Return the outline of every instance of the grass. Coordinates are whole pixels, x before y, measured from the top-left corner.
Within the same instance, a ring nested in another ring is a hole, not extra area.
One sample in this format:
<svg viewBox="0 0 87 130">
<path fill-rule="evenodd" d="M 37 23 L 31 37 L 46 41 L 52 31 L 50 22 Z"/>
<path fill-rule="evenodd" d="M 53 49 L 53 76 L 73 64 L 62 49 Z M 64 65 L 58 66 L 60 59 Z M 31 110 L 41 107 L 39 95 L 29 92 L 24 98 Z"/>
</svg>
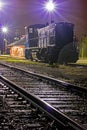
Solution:
<svg viewBox="0 0 87 130">
<path fill-rule="evenodd" d="M 38 64 L 42 65 L 42 63 L 39 63 L 34 61 L 34 62 L 30 60 L 27 60 L 23 58 L 10 57 L 9 55 L 1 55 L 0 58 L 0 60 L 13 63 L 21 63 L 35 65 L 40 65 Z"/>
<path fill-rule="evenodd" d="M 34 62 L 30 60 L 27 60 L 23 58 L 15 58 L 17 57 L 13 58 L 15 57 L 11 57 L 8 55 L 1 55 L 0 58 L 0 60 L 3 60 L 9 62 L 13 63 L 11 62 L 16 63 L 22 63 L 34 65 L 45 65 L 49 67 L 56 67 L 54 66 L 59 67 L 58 64 L 51 65 L 38 62 L 35 62 L 34 60 Z M 79 60 L 75 63 L 78 64 L 82 64 L 87 65 L 87 58 L 79 58 Z"/>
<path fill-rule="evenodd" d="M 78 59 L 77 64 L 82 64 L 87 65 L 87 58 L 79 58 L 79 61 Z"/>
</svg>

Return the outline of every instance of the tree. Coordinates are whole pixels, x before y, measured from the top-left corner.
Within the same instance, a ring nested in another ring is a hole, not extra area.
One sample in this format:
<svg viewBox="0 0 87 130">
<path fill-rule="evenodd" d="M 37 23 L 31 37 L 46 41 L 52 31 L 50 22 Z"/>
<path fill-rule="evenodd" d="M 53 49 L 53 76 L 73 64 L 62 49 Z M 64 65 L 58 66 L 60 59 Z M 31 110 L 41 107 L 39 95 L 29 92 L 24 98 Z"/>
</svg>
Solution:
<svg viewBox="0 0 87 130">
<path fill-rule="evenodd" d="M 81 39 L 80 45 L 79 50 L 80 48 L 80 57 L 84 58 L 87 57 L 87 35 L 83 35 Z"/>
</svg>

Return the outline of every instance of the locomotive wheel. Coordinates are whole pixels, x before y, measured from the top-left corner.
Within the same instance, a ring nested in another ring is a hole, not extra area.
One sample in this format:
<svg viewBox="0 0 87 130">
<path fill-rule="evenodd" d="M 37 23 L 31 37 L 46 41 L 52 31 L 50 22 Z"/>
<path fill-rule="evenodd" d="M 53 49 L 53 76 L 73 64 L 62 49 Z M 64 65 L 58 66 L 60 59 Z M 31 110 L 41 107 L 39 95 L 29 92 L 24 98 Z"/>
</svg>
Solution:
<svg viewBox="0 0 87 130">
<path fill-rule="evenodd" d="M 26 59 L 30 59 L 33 60 L 31 51 L 29 50 L 25 50 L 25 57 Z"/>
<path fill-rule="evenodd" d="M 45 48 L 41 48 L 39 52 L 37 52 L 37 57 L 39 60 L 46 61 L 47 53 L 47 49 Z"/>
<path fill-rule="evenodd" d="M 41 55 L 39 51 L 36 53 L 36 55 L 37 59 L 41 60 Z"/>
</svg>

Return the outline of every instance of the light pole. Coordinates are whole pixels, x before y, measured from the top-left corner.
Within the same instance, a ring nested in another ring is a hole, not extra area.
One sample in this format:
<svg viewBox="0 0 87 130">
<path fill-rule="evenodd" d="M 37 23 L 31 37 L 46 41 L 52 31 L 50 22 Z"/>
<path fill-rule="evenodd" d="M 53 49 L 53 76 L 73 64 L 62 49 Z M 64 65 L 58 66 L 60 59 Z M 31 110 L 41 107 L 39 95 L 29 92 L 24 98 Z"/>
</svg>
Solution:
<svg viewBox="0 0 87 130">
<path fill-rule="evenodd" d="M 1 0 L 0 1 L 0 41 L 1 45 L 0 46 L 1 46 L 1 50 L 0 50 L 2 53 L 6 50 L 7 46 L 7 43 L 6 36 L 8 32 L 8 28 L 6 26 L 2 26 L 2 22 L 1 21 L 2 17 L 2 13 L 3 9 L 5 3 Z M 3 43 L 5 44 L 2 44 Z"/>
<path fill-rule="evenodd" d="M 4 48 L 3 53 L 7 54 L 6 53 L 7 45 L 8 41 L 6 40 L 6 36 L 8 32 L 8 28 L 5 26 L 4 26 L 1 28 L 3 36 Z"/>
<path fill-rule="evenodd" d="M 55 2 L 52 0 L 48 0 L 45 4 L 45 8 L 48 12 L 50 17 L 50 22 L 52 22 L 52 14 L 55 10 L 56 6 Z"/>
</svg>

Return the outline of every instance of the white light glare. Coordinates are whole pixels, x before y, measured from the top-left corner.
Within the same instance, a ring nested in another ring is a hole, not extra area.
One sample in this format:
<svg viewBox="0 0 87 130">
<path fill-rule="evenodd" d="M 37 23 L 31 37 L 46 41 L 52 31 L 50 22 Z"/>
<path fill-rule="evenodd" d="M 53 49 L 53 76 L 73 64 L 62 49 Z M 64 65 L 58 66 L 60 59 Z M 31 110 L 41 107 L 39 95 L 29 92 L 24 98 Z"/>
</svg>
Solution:
<svg viewBox="0 0 87 130">
<path fill-rule="evenodd" d="M 7 33 L 8 32 L 8 28 L 6 27 L 2 27 L 2 31 L 3 33 Z"/>
<path fill-rule="evenodd" d="M 53 11 L 55 8 L 55 2 L 54 4 L 52 0 L 50 0 L 46 3 L 45 8 L 49 11 Z"/>
<path fill-rule="evenodd" d="M 2 8 L 3 4 L 0 0 L 0 10 Z"/>
</svg>

